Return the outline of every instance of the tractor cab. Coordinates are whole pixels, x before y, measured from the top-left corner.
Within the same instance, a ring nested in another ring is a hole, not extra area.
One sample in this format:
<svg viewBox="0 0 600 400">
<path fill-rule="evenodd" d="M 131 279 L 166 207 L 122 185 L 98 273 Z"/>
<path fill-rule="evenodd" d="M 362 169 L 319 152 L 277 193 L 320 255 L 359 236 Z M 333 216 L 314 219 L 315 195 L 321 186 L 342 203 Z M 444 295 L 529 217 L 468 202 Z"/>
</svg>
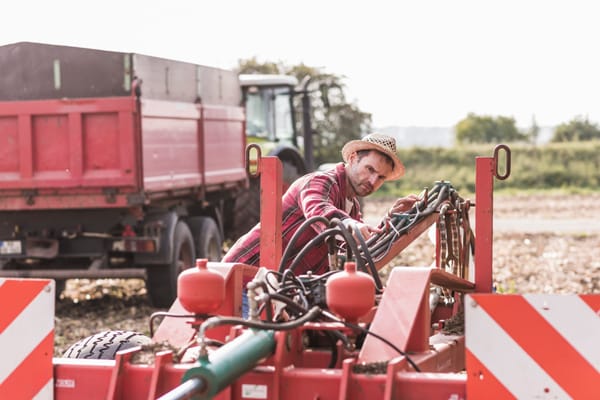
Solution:
<svg viewBox="0 0 600 400">
<path fill-rule="evenodd" d="M 284 75 L 271 75 L 243 74 L 239 76 L 247 115 L 246 131 L 249 142 L 261 143 L 265 141 L 275 144 L 280 143 L 288 143 L 298 148 L 296 131 L 293 98 L 298 81 L 295 77 Z"/>
<path fill-rule="evenodd" d="M 247 142 L 258 144 L 263 155 L 274 156 L 278 157 L 282 162 L 284 170 L 284 181 L 288 184 L 311 169 L 304 156 L 305 143 L 298 140 L 298 133 L 296 119 L 296 109 L 294 97 L 304 92 L 296 90 L 299 81 L 293 76 L 283 75 L 249 74 L 240 74 L 239 78 L 242 89 L 243 100 L 246 111 L 246 128 Z"/>
</svg>

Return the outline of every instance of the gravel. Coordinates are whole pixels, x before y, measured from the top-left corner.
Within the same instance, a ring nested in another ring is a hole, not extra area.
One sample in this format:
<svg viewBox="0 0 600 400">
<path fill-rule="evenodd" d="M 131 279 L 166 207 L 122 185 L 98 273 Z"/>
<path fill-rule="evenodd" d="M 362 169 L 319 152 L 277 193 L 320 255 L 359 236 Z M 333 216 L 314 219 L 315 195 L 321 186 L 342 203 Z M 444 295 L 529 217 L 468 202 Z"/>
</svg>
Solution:
<svg viewBox="0 0 600 400">
<path fill-rule="evenodd" d="M 600 195 L 543 195 L 496 196 L 494 200 L 495 231 L 493 248 L 494 286 L 499 293 L 600 293 L 600 237 L 595 229 L 598 223 L 596 217 L 600 209 Z M 87 336 L 106 330 L 134 330 L 145 334 L 149 333 L 149 318 L 152 313 L 161 310 L 150 306 L 143 281 L 134 279 L 128 280 L 105 279 L 101 280 L 69 280 L 62 298 L 56 303 L 55 330 L 55 356 L 60 356 L 70 345 Z M 390 262 L 388 266 L 429 266 L 433 260 L 433 246 L 426 235 L 422 235 Z M 381 215 L 393 201 L 368 199 L 365 203 L 365 213 L 367 217 Z"/>
</svg>

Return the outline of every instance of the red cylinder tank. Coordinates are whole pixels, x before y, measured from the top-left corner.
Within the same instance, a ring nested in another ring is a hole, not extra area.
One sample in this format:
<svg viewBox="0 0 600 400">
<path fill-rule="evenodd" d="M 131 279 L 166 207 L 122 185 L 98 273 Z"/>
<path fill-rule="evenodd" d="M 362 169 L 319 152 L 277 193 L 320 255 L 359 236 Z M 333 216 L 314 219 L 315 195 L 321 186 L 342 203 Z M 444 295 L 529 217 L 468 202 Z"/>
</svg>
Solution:
<svg viewBox="0 0 600 400">
<path fill-rule="evenodd" d="M 362 316 L 366 314 L 373 306 L 375 302 L 375 287 L 373 279 L 370 275 L 356 270 L 356 262 L 346 262 L 344 266 L 344 271 L 332 275 L 327 281 L 326 286 L 326 298 L 329 309 L 333 312 L 349 322 L 357 321 Z"/>
<path fill-rule="evenodd" d="M 182 272 L 178 278 L 178 298 L 182 306 L 188 311 L 195 314 L 207 314 L 216 311 L 222 304 L 225 298 L 225 280 L 222 275 L 207 268 L 208 259 L 196 259 L 196 268 L 190 268 Z"/>
</svg>

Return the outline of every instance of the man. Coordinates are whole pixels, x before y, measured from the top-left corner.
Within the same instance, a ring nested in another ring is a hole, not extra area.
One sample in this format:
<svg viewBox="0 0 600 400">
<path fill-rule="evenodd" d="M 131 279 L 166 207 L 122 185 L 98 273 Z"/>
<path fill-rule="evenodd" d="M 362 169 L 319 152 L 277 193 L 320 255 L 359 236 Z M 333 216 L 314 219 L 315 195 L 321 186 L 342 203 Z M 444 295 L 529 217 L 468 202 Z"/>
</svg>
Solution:
<svg viewBox="0 0 600 400">
<path fill-rule="evenodd" d="M 384 182 L 398 179 L 404 175 L 404 167 L 397 155 L 395 139 L 389 136 L 373 133 L 360 140 L 354 140 L 346 143 L 342 150 L 343 162 L 328 171 L 310 173 L 298 179 L 291 185 L 282 198 L 282 242 L 284 251 L 298 229 L 306 220 L 319 215 L 329 220 L 337 218 L 343 221 L 344 225 L 360 232 L 366 240 L 372 233 L 376 233 L 380 230 L 363 222 L 357 197 L 367 196 L 379 189 Z M 260 224 L 258 224 L 236 242 L 223 258 L 223 262 L 237 262 L 258 266 L 260 243 Z M 328 270 L 327 245 L 324 243 L 315 247 L 305 255 L 295 269 L 295 273 L 299 275 L 311 271 L 317 274 L 322 274 Z M 311 229 L 304 230 L 295 241 L 294 247 L 291 251 L 287 266 L 310 240 L 328 227 L 321 222 L 311 224 Z M 392 208 L 392 212 L 402 212 L 410 209 L 416 200 L 416 196 L 411 195 L 396 201 Z"/>
</svg>

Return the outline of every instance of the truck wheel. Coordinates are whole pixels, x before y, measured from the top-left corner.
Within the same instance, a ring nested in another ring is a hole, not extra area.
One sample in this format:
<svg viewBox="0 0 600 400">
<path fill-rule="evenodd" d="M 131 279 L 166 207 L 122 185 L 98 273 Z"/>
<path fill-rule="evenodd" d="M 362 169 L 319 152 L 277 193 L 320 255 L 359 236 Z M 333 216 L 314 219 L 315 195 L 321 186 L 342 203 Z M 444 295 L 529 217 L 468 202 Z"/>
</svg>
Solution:
<svg viewBox="0 0 600 400">
<path fill-rule="evenodd" d="M 167 265 L 158 265 L 147 268 L 147 284 L 148 294 L 153 305 L 160 308 L 167 308 L 172 304 L 176 297 L 177 293 L 177 278 L 182 271 L 193 266 L 196 258 L 193 237 L 186 223 L 180 221 L 176 223 L 173 239 L 173 249 L 172 262 Z"/>
<path fill-rule="evenodd" d="M 63 358 L 90 359 L 115 359 L 116 353 L 122 350 L 151 343 L 151 339 L 141 333 L 130 331 L 104 331 L 80 340 L 68 348 L 63 354 Z"/>
<path fill-rule="evenodd" d="M 215 221 L 209 217 L 199 217 L 194 219 L 195 226 L 191 227 L 195 234 L 196 252 L 196 258 L 205 258 L 211 261 L 220 261 L 223 255 L 223 248 L 222 250 L 223 242 L 219 230 Z"/>
<path fill-rule="evenodd" d="M 62 279 L 55 279 L 55 299 L 58 300 L 59 300 L 62 293 L 65 290 L 66 286 L 66 280 Z"/>
</svg>

